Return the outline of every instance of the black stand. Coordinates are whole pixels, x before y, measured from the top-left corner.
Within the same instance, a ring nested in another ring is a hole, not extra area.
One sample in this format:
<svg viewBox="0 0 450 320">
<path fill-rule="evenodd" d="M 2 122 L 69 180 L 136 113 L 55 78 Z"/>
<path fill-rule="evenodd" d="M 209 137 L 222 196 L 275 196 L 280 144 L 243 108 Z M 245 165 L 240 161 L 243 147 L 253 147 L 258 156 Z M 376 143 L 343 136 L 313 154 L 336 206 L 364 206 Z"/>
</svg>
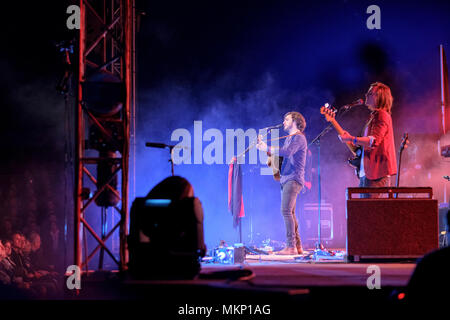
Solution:
<svg viewBox="0 0 450 320">
<path fill-rule="evenodd" d="M 330 124 L 313 139 L 308 146 L 308 150 L 313 143 L 317 146 L 318 154 L 317 159 L 318 157 L 318 165 L 317 169 L 318 175 L 318 240 L 315 245 L 314 255 L 314 259 L 317 260 L 321 256 L 333 256 L 336 254 L 329 250 L 326 250 L 321 241 L 321 179 L 320 148 L 320 140 L 322 136 L 323 136 L 331 130 L 332 124 Z M 344 110 L 340 113 L 342 115 L 348 112 L 352 108 L 345 106 L 341 108 L 340 107 L 339 111 Z"/>
<path fill-rule="evenodd" d="M 249 222 L 250 234 L 246 237 L 250 239 L 248 245 L 250 246 L 254 246 L 254 237 L 253 216 L 253 212 L 254 208 L 253 206 L 254 198 L 253 200 L 254 194 L 254 185 L 250 184 L 248 188 L 249 192 L 249 196 L 248 197 L 250 200 L 247 207 L 248 217 Z M 251 177 L 256 169 L 252 168 L 246 172 Z M 243 173 L 243 176 L 245 176 L 245 173 Z"/>
<path fill-rule="evenodd" d="M 64 191 L 65 195 L 64 208 L 64 226 L 66 230 L 69 230 L 69 210 L 73 210 L 73 203 L 71 206 L 68 202 L 72 197 L 67 195 L 67 190 L 72 190 L 74 187 L 73 175 L 74 169 L 74 149 L 73 142 L 74 138 L 72 135 L 74 131 L 72 127 L 75 123 L 74 110 L 75 110 L 74 106 L 69 104 L 69 97 L 74 96 L 72 84 L 74 69 L 71 59 L 74 53 L 74 47 L 76 43 L 75 39 L 66 41 L 62 41 L 56 44 L 55 45 L 61 55 L 64 68 L 64 73 L 56 87 L 57 92 L 64 96 L 65 110 L 65 152 L 64 171 L 65 177 L 64 181 L 65 185 Z M 67 260 L 68 233 L 64 232 L 64 265 L 67 265 Z"/>
<path fill-rule="evenodd" d="M 101 212 L 101 239 L 104 243 L 106 239 L 107 217 L 107 207 L 102 207 Z M 100 250 L 99 261 L 99 265 L 98 269 L 101 270 L 103 270 L 104 258 L 104 247 L 102 246 Z"/>
<path fill-rule="evenodd" d="M 239 243 L 243 243 L 242 240 L 242 220 L 241 222 L 242 218 L 240 216 L 239 219 L 239 223 L 238 221 L 239 227 Z"/>
<path fill-rule="evenodd" d="M 170 157 L 168 161 L 169 162 L 171 163 L 171 175 L 174 176 L 174 164 L 172 154 L 173 150 L 175 146 L 173 145 L 167 145 L 162 143 L 158 143 L 146 142 L 146 147 L 163 148 L 163 149 L 168 148 L 169 148 Z"/>
<path fill-rule="evenodd" d="M 171 163 L 171 175 L 174 176 L 174 165 L 173 158 L 172 154 L 174 146 L 172 145 L 168 145 L 169 148 L 170 158 L 168 161 Z"/>
<path fill-rule="evenodd" d="M 240 154 L 232 158 L 236 163 L 237 164 L 239 158 L 244 157 L 247 152 L 252 148 L 256 146 L 257 142 L 255 141 L 245 150 Z M 239 217 L 238 223 L 239 227 L 239 242 L 242 243 L 242 223 L 241 219 L 243 219 Z M 269 126 L 268 131 L 263 137 L 267 136 L 271 131 L 273 129 L 277 127 L 270 127 Z M 252 231 L 253 233 L 253 230 Z"/>
<path fill-rule="evenodd" d="M 318 177 L 318 240 L 315 245 L 314 256 L 316 257 L 319 255 L 328 255 L 328 251 L 326 251 L 321 241 L 321 179 L 320 148 L 320 138 L 324 135 L 330 130 L 332 125 L 330 124 L 315 138 L 311 141 L 310 145 L 314 144 L 317 146 L 318 154 L 317 159 L 318 157 L 318 165 L 317 169 Z"/>
<path fill-rule="evenodd" d="M 396 183 L 396 187 L 399 187 L 400 178 L 401 170 L 401 160 L 403 151 L 407 146 L 408 142 L 409 144 L 408 133 L 404 133 L 399 151 L 398 159 L 397 164 L 397 172 Z"/>
<path fill-rule="evenodd" d="M 242 218 L 240 217 L 238 217 L 238 221 L 239 235 L 239 243 L 243 244 L 242 239 Z M 235 165 L 239 164 L 237 163 L 238 161 L 238 157 L 236 157 Z M 240 157 L 244 155 L 240 155 L 239 157 Z M 241 174 L 244 175 L 244 173 Z"/>
<path fill-rule="evenodd" d="M 398 188 L 399 186 L 401 170 L 401 160 L 403 151 L 407 146 L 407 145 L 409 142 L 408 137 L 408 133 L 404 133 L 399 151 L 397 163 L 397 170 L 396 185 L 394 185 Z M 399 194 L 395 193 L 393 198 L 397 198 Z"/>
</svg>

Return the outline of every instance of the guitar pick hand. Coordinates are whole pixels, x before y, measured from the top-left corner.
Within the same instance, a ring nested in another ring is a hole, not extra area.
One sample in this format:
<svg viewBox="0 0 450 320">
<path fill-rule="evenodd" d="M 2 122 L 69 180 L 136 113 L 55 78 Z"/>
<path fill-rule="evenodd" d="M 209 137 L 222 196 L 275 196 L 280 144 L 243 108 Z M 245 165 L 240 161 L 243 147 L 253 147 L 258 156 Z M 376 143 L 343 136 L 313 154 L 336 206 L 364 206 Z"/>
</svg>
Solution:
<svg viewBox="0 0 450 320">
<path fill-rule="evenodd" d="M 267 144 L 263 141 L 262 142 L 262 137 L 263 136 L 259 135 L 258 136 L 256 147 L 257 149 L 263 151 L 267 151 L 268 149 L 268 148 Z"/>
<path fill-rule="evenodd" d="M 350 135 L 347 131 L 343 131 L 345 132 L 342 132 L 342 134 L 338 136 L 341 142 L 345 143 L 348 142 L 352 142 L 354 138 L 354 137 Z"/>
</svg>

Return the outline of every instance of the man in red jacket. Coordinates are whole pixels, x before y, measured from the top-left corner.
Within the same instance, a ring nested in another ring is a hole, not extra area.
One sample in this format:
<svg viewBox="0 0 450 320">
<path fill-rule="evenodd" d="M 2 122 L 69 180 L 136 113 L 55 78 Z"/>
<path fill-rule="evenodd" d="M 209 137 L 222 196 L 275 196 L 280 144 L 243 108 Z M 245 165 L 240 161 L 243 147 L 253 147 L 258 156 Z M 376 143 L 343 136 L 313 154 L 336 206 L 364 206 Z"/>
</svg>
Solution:
<svg viewBox="0 0 450 320">
<path fill-rule="evenodd" d="M 365 103 L 371 112 L 371 114 L 363 130 L 363 136 L 357 137 L 351 136 L 348 132 L 344 132 L 340 137 L 342 143 L 349 142 L 362 147 L 362 152 L 361 165 L 359 173 L 360 182 L 359 187 L 384 187 L 390 185 L 390 177 L 396 174 L 397 170 L 391 111 L 393 99 L 390 88 L 386 85 L 379 82 L 374 82 L 370 87 L 366 95 Z M 362 198 L 374 198 L 379 197 L 379 194 L 363 194 Z"/>
</svg>

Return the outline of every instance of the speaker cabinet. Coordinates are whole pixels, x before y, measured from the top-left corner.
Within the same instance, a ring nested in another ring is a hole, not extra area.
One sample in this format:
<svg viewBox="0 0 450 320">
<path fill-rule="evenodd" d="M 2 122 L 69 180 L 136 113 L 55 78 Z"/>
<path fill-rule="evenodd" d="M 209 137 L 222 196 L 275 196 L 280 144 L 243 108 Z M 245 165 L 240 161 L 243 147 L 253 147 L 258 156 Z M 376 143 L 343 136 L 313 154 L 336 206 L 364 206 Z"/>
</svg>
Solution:
<svg viewBox="0 0 450 320">
<path fill-rule="evenodd" d="M 347 253 L 349 261 L 358 261 L 368 259 L 415 259 L 437 248 L 439 244 L 438 209 L 438 201 L 432 198 L 432 188 L 347 188 L 346 216 L 347 220 Z M 379 198 L 360 199 L 354 195 L 362 193 L 381 193 L 385 197 Z"/>
<path fill-rule="evenodd" d="M 318 241 L 318 203 L 305 203 L 303 208 L 302 215 L 303 213 L 302 222 L 300 225 L 302 229 L 302 241 L 314 243 Z M 334 236 L 333 231 L 333 209 L 332 204 L 323 202 L 321 205 L 321 240 L 328 241 L 332 241 Z"/>
</svg>

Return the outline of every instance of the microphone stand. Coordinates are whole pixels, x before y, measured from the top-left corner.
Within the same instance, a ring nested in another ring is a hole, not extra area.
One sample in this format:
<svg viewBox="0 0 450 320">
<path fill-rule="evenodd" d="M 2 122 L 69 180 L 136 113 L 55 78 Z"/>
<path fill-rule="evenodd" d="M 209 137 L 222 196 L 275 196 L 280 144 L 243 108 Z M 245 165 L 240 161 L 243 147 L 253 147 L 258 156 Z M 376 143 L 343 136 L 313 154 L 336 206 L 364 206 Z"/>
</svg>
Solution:
<svg viewBox="0 0 450 320">
<path fill-rule="evenodd" d="M 175 146 L 176 145 L 169 145 L 161 143 L 158 143 L 146 142 L 146 147 L 163 148 L 169 148 L 170 157 L 171 158 L 167 161 L 171 163 L 171 175 L 174 176 L 174 169 L 173 154 L 173 150 Z"/>
<path fill-rule="evenodd" d="M 247 147 L 242 153 L 236 156 L 231 158 L 230 164 L 234 162 L 235 162 L 236 166 L 238 163 L 238 159 L 244 157 L 247 152 L 256 146 L 257 142 L 258 141 L 255 141 Z M 239 218 L 238 222 L 239 230 L 239 239 L 240 243 L 244 243 L 242 241 L 242 223 L 241 219 L 243 218 Z M 279 127 L 281 126 L 275 126 L 271 127 L 263 128 L 268 130 L 267 133 L 262 136 L 263 138 L 267 136 L 271 131 L 271 130 Z M 253 239 L 253 225 L 251 225 L 251 232 L 252 232 L 251 236 Z"/>
<path fill-rule="evenodd" d="M 318 163 L 317 171 L 318 175 L 318 240 L 315 245 L 314 256 L 317 260 L 317 255 L 324 255 L 325 251 L 323 250 L 325 249 L 321 241 L 321 175 L 320 152 L 321 146 L 320 141 L 321 137 L 325 135 L 328 131 L 329 132 L 332 126 L 330 123 L 323 131 L 310 142 L 310 145 L 315 144 L 317 147 L 318 157 L 317 155 Z"/>
<path fill-rule="evenodd" d="M 236 156 L 232 157 L 230 164 L 234 162 L 238 165 L 238 159 L 244 157 L 246 153 L 257 145 L 257 141 L 255 141 L 249 145 L 243 152 Z M 283 125 L 281 124 L 282 125 L 278 125 L 270 127 L 262 128 L 268 131 L 261 137 L 263 138 L 267 136 L 271 131 L 271 130 L 279 128 Z M 239 218 L 238 222 L 239 230 L 239 235 L 240 243 L 242 243 L 242 224 L 241 219 L 243 218 Z M 251 232 L 252 232 L 251 236 L 253 239 L 253 225 L 251 225 Z"/>
<path fill-rule="evenodd" d="M 318 260 L 319 256 L 334 256 L 335 254 L 330 250 L 326 250 L 321 241 L 321 174 L 320 151 L 321 147 L 320 140 L 322 136 L 323 136 L 331 130 L 332 125 L 331 123 L 324 129 L 309 143 L 308 148 L 313 144 L 317 145 L 318 155 L 318 165 L 317 169 L 318 175 L 318 240 L 315 245 L 314 253 L 313 255 L 315 260 Z M 349 111 L 351 107 L 344 106 L 339 109 L 340 115 L 343 115 Z"/>
<path fill-rule="evenodd" d="M 172 154 L 174 146 L 172 145 L 167 146 L 169 147 L 170 159 L 168 161 L 170 162 L 171 166 L 171 175 L 174 176 L 174 167 L 173 156 L 173 152 Z"/>
</svg>

